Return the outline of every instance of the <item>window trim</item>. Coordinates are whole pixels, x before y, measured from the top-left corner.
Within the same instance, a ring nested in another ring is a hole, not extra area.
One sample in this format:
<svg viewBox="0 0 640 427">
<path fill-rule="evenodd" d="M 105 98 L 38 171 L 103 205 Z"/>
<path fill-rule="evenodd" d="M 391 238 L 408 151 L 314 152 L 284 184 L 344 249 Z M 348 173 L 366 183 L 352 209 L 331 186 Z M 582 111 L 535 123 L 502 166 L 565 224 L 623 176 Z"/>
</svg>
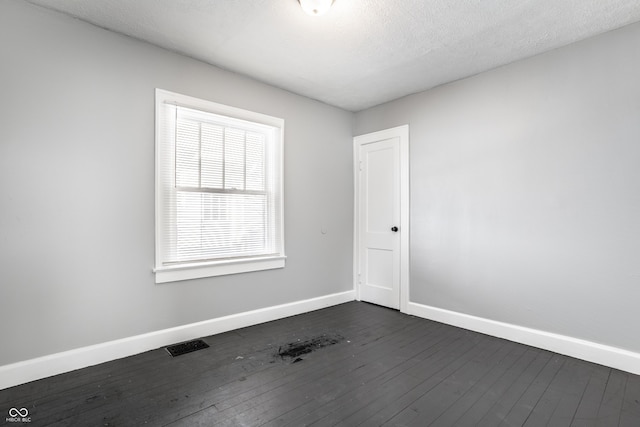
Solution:
<svg viewBox="0 0 640 427">
<path fill-rule="evenodd" d="M 155 94 L 155 266 L 154 270 L 156 283 L 163 283 L 216 276 L 274 269 L 284 268 L 286 258 L 284 250 L 284 189 L 283 176 L 284 158 L 283 151 L 284 123 L 283 119 L 180 94 L 157 88 Z M 164 213 L 164 203 L 163 174 L 161 170 L 162 155 L 161 150 L 161 106 L 167 103 L 219 115 L 269 126 L 276 128 L 275 142 L 279 147 L 277 171 L 279 175 L 279 202 L 277 208 L 280 213 L 279 218 L 276 217 L 278 238 L 281 243 L 280 253 L 274 255 L 244 257 L 206 261 L 188 262 L 171 265 L 163 264 L 164 234 L 163 236 Z"/>
</svg>

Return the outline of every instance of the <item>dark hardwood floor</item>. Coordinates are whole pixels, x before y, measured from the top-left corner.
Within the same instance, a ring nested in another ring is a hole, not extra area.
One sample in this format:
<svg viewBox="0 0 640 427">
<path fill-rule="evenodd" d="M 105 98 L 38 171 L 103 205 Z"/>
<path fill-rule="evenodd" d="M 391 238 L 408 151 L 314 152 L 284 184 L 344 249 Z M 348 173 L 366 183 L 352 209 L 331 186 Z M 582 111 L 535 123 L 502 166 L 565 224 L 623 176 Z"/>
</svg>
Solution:
<svg viewBox="0 0 640 427">
<path fill-rule="evenodd" d="M 640 426 L 640 376 L 438 323 L 405 315 L 395 311 L 360 302 L 351 302 L 334 307 L 209 337 L 202 339 L 211 347 L 172 358 L 164 348 L 0 391 L 0 410 L 6 413 L 11 407 L 28 408 L 32 426 L 334 426 L 593 426 Z"/>
</svg>

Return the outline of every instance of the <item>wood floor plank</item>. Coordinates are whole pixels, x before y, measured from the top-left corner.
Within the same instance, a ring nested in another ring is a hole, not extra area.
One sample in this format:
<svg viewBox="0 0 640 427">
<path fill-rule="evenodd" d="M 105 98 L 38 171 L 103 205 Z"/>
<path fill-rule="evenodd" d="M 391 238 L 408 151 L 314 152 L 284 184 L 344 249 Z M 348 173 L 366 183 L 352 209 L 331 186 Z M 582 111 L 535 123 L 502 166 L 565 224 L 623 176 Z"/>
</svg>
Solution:
<svg viewBox="0 0 640 427">
<path fill-rule="evenodd" d="M 300 425 L 307 425 L 322 420 L 321 424 L 335 424 L 373 401 L 383 396 L 388 396 L 389 388 L 394 379 L 418 363 L 428 354 L 433 354 L 437 352 L 439 347 L 459 339 L 440 326 L 430 327 L 430 333 L 413 342 L 406 346 L 398 348 L 392 355 L 393 359 L 389 362 L 388 369 L 369 381 L 358 382 L 348 381 L 348 386 L 339 393 L 324 394 L 327 403 L 315 408 L 309 408 L 302 406 L 275 420 L 273 424 L 278 425 L 283 422 L 293 426 Z"/>
<path fill-rule="evenodd" d="M 493 388 L 494 384 L 519 360 L 526 351 L 526 347 L 512 342 L 508 342 L 509 353 L 502 360 L 498 360 L 487 374 L 483 377 L 466 393 L 462 396 L 431 424 L 434 427 L 446 427 L 455 426 L 460 418 L 486 393 Z"/>
<path fill-rule="evenodd" d="M 212 349 L 208 349 L 185 355 L 173 360 L 163 349 L 155 351 L 162 356 L 161 360 L 142 366 L 136 371 L 125 375 L 121 374 L 107 380 L 94 383 L 89 383 L 59 397 L 55 397 L 48 405 L 56 412 L 49 414 L 45 413 L 41 414 L 61 420 L 67 418 L 73 420 L 86 414 L 86 416 L 104 412 L 104 403 L 113 401 L 118 402 L 129 399 L 130 396 L 137 396 L 138 401 L 143 401 L 146 394 L 158 394 L 158 390 L 173 386 L 177 377 L 187 381 L 192 378 L 198 377 L 202 369 L 211 369 L 217 365 L 225 366 L 224 358 L 225 352 L 221 352 L 223 359 L 219 360 L 220 354 L 215 354 Z"/>
<path fill-rule="evenodd" d="M 91 376 L 81 376 L 76 381 L 81 385 L 76 385 L 72 392 L 62 393 L 51 393 L 49 397 L 52 401 L 34 396 L 40 406 L 48 406 L 67 417 L 72 416 L 79 411 L 89 410 L 103 401 L 116 397 L 120 398 L 140 387 L 146 388 L 145 381 L 132 381 L 131 377 L 146 378 L 156 378 L 154 388 L 162 383 L 162 377 L 157 374 L 164 372 L 166 363 L 171 363 L 163 349 L 162 351 L 148 352 L 131 359 L 137 363 L 124 364 L 128 369 L 123 370 L 111 369 L 111 373 L 108 378 L 101 378 L 97 381 L 92 381 Z M 241 330 L 215 336 L 215 343 L 209 343 L 218 348 L 223 348 L 227 350 L 208 354 L 225 358 L 228 353 L 236 353 L 234 347 L 229 347 L 227 337 L 232 336 L 241 336 L 247 333 Z M 265 336 L 259 332 L 266 324 L 262 324 L 249 330 L 253 335 L 245 336 L 254 342 L 260 343 L 260 337 Z M 178 369 L 184 368 L 184 359 L 178 359 L 171 366 Z M 175 371 L 176 375 L 187 376 L 189 369 L 185 373 L 184 369 Z M 295 322 L 289 323 L 289 329 L 296 330 Z M 59 396 L 63 396 L 69 403 L 59 402 Z M 128 362 L 128 358 L 114 363 Z M 82 401 L 86 401 L 87 405 L 77 405 Z M 150 356 L 156 355 L 156 359 L 148 360 Z M 197 357 L 200 353 L 195 353 L 189 357 Z M 85 399 L 79 399 L 76 395 L 85 396 Z M 316 313 L 310 313 L 310 319 L 314 317 Z M 246 339 L 239 345 L 246 345 Z M 217 362 L 215 358 L 209 358 L 213 362 Z M 96 368 L 88 368 L 90 373 Z M 46 412 L 42 416 L 49 416 L 50 414 Z M 114 362 L 98 366 L 110 365 Z M 76 405 L 71 409 L 69 405 Z M 74 373 L 68 376 L 72 377 Z"/>
<path fill-rule="evenodd" d="M 640 426 L 640 376 L 634 375 L 627 375 L 627 381 L 625 387 L 623 402 L 621 409 L 619 424 L 620 427 L 635 427 Z"/>
<path fill-rule="evenodd" d="M 461 397 L 489 371 L 492 365 L 491 360 L 502 359 L 506 354 L 507 347 L 504 342 L 496 340 L 476 356 L 468 361 L 456 371 L 452 373 L 436 386 L 425 393 L 402 412 L 393 418 L 391 422 L 397 424 L 416 425 L 420 423 L 424 425 L 430 425 Z"/>
<path fill-rule="evenodd" d="M 525 352 L 492 386 L 489 390 L 488 390 L 468 409 L 464 413 L 456 422 L 456 426 L 467 427 L 476 426 L 479 421 L 490 412 L 493 407 L 506 395 L 508 390 L 517 379 L 529 368 L 539 355 L 539 352 L 534 349 L 528 348 Z"/>
<path fill-rule="evenodd" d="M 564 369 L 567 375 L 566 387 L 561 388 L 562 397 L 552 414 L 547 424 L 550 427 L 566 427 L 571 425 L 577 410 L 585 391 L 595 365 L 575 359 L 571 359 Z"/>
<path fill-rule="evenodd" d="M 302 363 L 292 365 L 293 374 L 288 376 L 291 381 L 279 384 L 276 388 L 271 385 L 262 390 L 260 394 L 249 397 L 242 395 L 231 401 L 215 405 L 220 409 L 227 407 L 217 414 L 218 423 L 222 425 L 227 424 L 231 425 L 240 418 L 244 419 L 253 417 L 271 409 L 267 403 L 274 400 L 287 401 L 286 405 L 296 405 L 287 398 L 287 394 L 294 393 L 294 402 L 309 394 L 304 388 L 321 380 L 335 376 L 342 378 L 351 371 L 360 369 L 368 360 L 361 355 L 373 354 L 375 359 L 382 357 L 387 348 L 393 348 L 402 344 L 406 337 L 402 334 L 402 330 L 394 330 L 379 336 L 371 335 L 369 343 L 352 342 L 348 351 L 342 354 L 336 352 L 337 346 L 332 347 L 334 357 L 327 360 L 317 359 L 317 353 L 312 365 L 306 365 Z M 198 419 L 209 415 L 205 412 L 197 414 Z M 260 419 L 269 420 L 267 414 L 262 414 Z M 282 411 L 283 406 L 278 406 L 278 411 Z M 318 354 L 328 354 L 324 351 Z M 403 328 L 409 330 L 412 328 Z"/>
<path fill-rule="evenodd" d="M 505 395 L 499 401 L 494 404 L 489 413 L 485 415 L 481 421 L 477 423 L 477 426 L 482 427 L 498 426 L 505 420 L 512 409 L 517 402 L 540 374 L 551 361 L 554 354 L 546 352 L 539 352 L 536 358 L 532 363 L 513 383 L 508 389 Z"/>
<path fill-rule="evenodd" d="M 498 426 L 505 427 L 513 425 L 523 425 L 537 404 L 544 393 L 548 388 L 550 384 L 554 379 L 564 362 L 563 357 L 556 354 L 549 361 L 509 412 L 503 421 Z"/>
<path fill-rule="evenodd" d="M 239 379 L 244 379 L 247 372 L 254 374 L 270 367 L 267 363 L 273 360 L 276 350 L 272 337 L 265 341 L 265 334 L 259 334 L 260 339 L 250 336 L 244 348 L 233 349 L 228 362 L 218 365 L 208 366 L 206 362 L 208 353 L 204 351 L 183 356 L 175 360 L 180 363 L 172 365 L 173 369 L 165 380 L 155 382 L 153 386 L 138 390 L 136 401 L 139 407 L 126 412 L 135 412 L 135 419 L 126 418 L 128 422 L 148 422 L 161 420 L 165 422 L 180 417 L 189 415 L 189 410 L 198 411 L 205 407 L 210 407 L 213 403 L 202 399 L 202 387 L 206 390 L 211 389 L 213 384 L 226 390 L 230 384 L 237 384 Z M 97 408 L 69 417 L 72 422 L 77 423 L 84 419 L 95 419 L 100 412 L 112 423 L 122 423 L 124 418 L 122 408 L 116 406 L 107 410 Z M 296 327 L 282 327 L 287 325 L 275 323 L 269 326 L 273 332 L 284 334 L 289 340 L 304 334 Z M 147 410 L 156 406 L 161 402 L 170 407 L 176 406 L 181 410 L 172 412 Z M 195 365 L 208 367 L 205 372 L 184 370 Z M 248 357 L 239 361 L 233 358 L 238 351 Z M 187 363 L 190 357 L 205 359 L 200 363 Z M 302 329 L 306 331 L 313 328 L 314 321 Z M 259 324 L 255 331 L 261 331 L 265 326 Z M 337 319 L 333 316 L 331 322 L 324 323 L 326 326 Z M 190 393 L 182 392 L 182 389 L 190 390 Z M 215 407 L 208 412 L 217 412 Z M 356 325 L 359 332 L 361 325 Z"/>
<path fill-rule="evenodd" d="M 620 414 L 624 397 L 624 392 L 628 376 L 616 369 L 611 369 L 603 397 L 598 410 L 596 425 L 605 427 L 608 426 L 618 426 L 620 419 Z"/>
<path fill-rule="evenodd" d="M 356 411 L 343 412 L 345 417 L 323 418 L 316 425 L 330 425 L 334 424 L 344 426 L 358 425 L 363 424 L 380 425 L 405 408 L 413 399 L 406 395 L 423 383 L 427 377 L 435 375 L 446 367 L 449 362 L 456 359 L 456 355 L 468 352 L 474 348 L 474 344 L 461 337 L 451 337 L 436 346 L 429 352 L 413 359 L 411 364 L 407 369 L 403 369 L 401 373 L 391 378 L 382 384 L 379 391 L 369 390 L 369 394 L 364 394 L 361 401 L 357 401 Z M 415 371 L 421 372 L 418 376 Z"/>
<path fill-rule="evenodd" d="M 556 375 L 533 408 L 523 425 L 525 427 L 546 426 L 557 407 L 561 401 L 569 381 L 571 381 L 569 365 L 573 359 L 567 357 L 558 355 L 562 358 L 562 363 Z"/>
<path fill-rule="evenodd" d="M 337 387 L 331 387 L 324 391 L 320 391 L 316 396 L 316 400 L 300 406 L 275 419 L 265 425 L 292 425 L 309 424 L 327 416 L 346 411 L 354 412 L 358 399 L 363 392 L 367 394 L 367 401 L 372 398 L 371 391 L 376 390 L 385 383 L 418 362 L 414 357 L 427 351 L 452 335 L 446 334 L 442 325 L 430 325 L 430 327 L 416 333 L 411 334 L 411 339 L 406 343 L 390 349 L 384 358 L 374 353 L 375 358 L 368 368 L 363 366 L 362 370 L 367 369 L 372 373 L 371 378 L 363 378 L 359 381 L 355 381 L 350 378 L 348 382 L 336 379 Z M 316 401 L 323 401 L 328 403 L 319 406 Z"/>
<path fill-rule="evenodd" d="M 45 399 L 40 399 L 36 395 L 37 406 L 34 403 L 32 407 L 38 407 L 39 416 L 55 419 L 58 412 L 62 418 L 70 417 L 92 409 L 99 411 L 103 408 L 105 403 L 114 400 L 120 401 L 122 397 L 126 397 L 130 392 L 135 394 L 136 388 L 146 388 L 147 378 L 154 378 L 154 387 L 162 383 L 164 376 L 159 376 L 169 363 L 176 374 L 184 376 L 185 359 L 196 357 L 204 353 L 195 353 L 172 360 L 164 350 L 160 350 L 121 360 L 114 363 L 130 361 L 137 362 L 123 365 L 128 368 L 122 371 L 112 370 L 109 378 L 102 378 L 94 382 L 91 376 L 85 375 L 73 380 L 78 383 L 71 393 L 53 393 Z M 244 340 L 242 345 L 259 342 L 261 337 L 259 331 L 266 326 L 258 325 L 249 331 L 255 336 L 249 335 L 250 341 Z M 225 339 L 230 335 L 240 335 L 236 332 L 217 335 L 213 338 L 216 342 L 220 341 L 222 345 L 215 347 L 224 348 L 229 341 Z M 207 353 L 214 364 L 219 362 L 215 356 L 225 357 L 224 352 L 217 351 Z M 102 369 L 107 365 L 113 365 L 114 361 L 97 367 L 87 368 L 84 372 L 91 372 Z M 290 329 L 298 329 L 294 322 L 286 322 Z M 46 380 L 40 381 L 44 383 L 52 383 L 55 378 L 50 381 Z M 310 320 L 318 314 L 310 313 Z M 155 359 L 149 360 L 149 356 L 156 355 Z M 229 351 L 234 352 L 233 346 Z M 40 408 L 45 408 L 43 412 Z"/>
<path fill-rule="evenodd" d="M 443 324 L 402 314 L 397 311 L 361 302 L 352 302 L 204 338 L 210 348 L 172 358 L 163 348 L 0 391 L 0 408 L 27 407 L 34 426 L 252 426 L 404 426 L 464 427 L 489 426 L 640 426 L 640 377 L 613 369 Z M 332 343 L 299 356 L 300 361 L 279 355 L 291 343 L 324 342 Z"/>
<path fill-rule="evenodd" d="M 603 366 L 595 365 L 588 383 L 581 400 L 575 415 L 571 424 L 572 427 L 596 427 L 598 411 L 604 394 L 611 369 Z"/>
<path fill-rule="evenodd" d="M 426 362 L 411 368 L 394 382 L 402 394 L 368 419 L 366 423 L 382 425 L 386 423 L 393 425 L 393 419 L 424 394 L 439 384 L 450 375 L 459 369 L 485 349 L 487 345 L 487 341 L 470 336 L 468 341 L 464 340 L 463 346 L 447 348 L 439 355 L 440 359 L 433 363 Z M 408 390 L 406 385 L 412 385 L 417 383 Z"/>
</svg>

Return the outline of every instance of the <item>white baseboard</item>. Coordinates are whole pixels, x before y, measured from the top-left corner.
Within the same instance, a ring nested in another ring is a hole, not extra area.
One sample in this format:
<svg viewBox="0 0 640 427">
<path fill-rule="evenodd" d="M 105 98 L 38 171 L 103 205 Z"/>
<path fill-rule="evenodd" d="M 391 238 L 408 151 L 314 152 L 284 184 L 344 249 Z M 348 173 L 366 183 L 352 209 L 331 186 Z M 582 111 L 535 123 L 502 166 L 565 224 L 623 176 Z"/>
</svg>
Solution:
<svg viewBox="0 0 640 427">
<path fill-rule="evenodd" d="M 607 366 L 635 374 L 640 374 L 640 354 L 622 349 L 575 338 L 473 316 L 416 303 L 410 302 L 408 306 L 407 314 L 409 314 L 493 336 L 551 351 L 583 360 Z"/>
<path fill-rule="evenodd" d="M 179 342 L 212 335 L 283 318 L 355 300 L 354 290 L 324 296 L 236 314 L 140 335 L 67 351 L 53 354 L 7 365 L 0 366 L 0 390 L 32 381 L 137 354 Z"/>
</svg>

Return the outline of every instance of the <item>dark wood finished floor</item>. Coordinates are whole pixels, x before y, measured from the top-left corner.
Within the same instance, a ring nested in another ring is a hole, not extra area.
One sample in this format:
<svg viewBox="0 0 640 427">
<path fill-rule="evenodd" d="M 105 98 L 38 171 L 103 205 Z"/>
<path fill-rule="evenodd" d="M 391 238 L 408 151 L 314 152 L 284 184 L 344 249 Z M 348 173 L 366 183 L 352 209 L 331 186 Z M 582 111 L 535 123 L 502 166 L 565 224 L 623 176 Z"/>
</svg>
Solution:
<svg viewBox="0 0 640 427">
<path fill-rule="evenodd" d="M 395 311 L 360 302 L 352 302 L 302 315 L 205 338 L 210 348 L 172 358 L 164 348 L 0 391 L 0 410 L 6 414 L 11 407 L 28 408 L 32 426 L 334 426 L 579 426 L 640 426 L 640 376 L 434 322 L 405 315 Z"/>
</svg>

